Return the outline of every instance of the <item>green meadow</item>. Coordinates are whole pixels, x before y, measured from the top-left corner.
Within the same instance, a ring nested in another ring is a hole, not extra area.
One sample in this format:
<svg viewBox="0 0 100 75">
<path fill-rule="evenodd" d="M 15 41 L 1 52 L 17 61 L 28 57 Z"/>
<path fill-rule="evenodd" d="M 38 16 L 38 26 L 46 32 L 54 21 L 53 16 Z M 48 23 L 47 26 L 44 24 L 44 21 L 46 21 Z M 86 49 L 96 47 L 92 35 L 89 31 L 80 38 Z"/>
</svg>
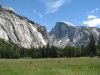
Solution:
<svg viewBox="0 0 100 75">
<path fill-rule="evenodd" d="M 38 59 L 0 59 L 0 75 L 100 75 L 100 58 L 94 57 L 96 58 L 83 57 L 79 57 L 81 58 L 69 58 L 71 59 L 67 58 L 54 58 Z"/>
</svg>

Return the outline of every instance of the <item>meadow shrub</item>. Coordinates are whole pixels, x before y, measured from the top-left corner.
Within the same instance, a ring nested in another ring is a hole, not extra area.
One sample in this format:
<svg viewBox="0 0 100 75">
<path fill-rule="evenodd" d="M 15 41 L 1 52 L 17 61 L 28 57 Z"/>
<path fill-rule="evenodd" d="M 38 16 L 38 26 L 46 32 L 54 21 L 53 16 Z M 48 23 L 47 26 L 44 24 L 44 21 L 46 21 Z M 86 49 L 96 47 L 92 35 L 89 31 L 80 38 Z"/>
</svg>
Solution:
<svg viewBox="0 0 100 75">
<path fill-rule="evenodd" d="M 94 56 L 94 55 L 91 51 L 90 56 L 92 59 Z"/>
</svg>

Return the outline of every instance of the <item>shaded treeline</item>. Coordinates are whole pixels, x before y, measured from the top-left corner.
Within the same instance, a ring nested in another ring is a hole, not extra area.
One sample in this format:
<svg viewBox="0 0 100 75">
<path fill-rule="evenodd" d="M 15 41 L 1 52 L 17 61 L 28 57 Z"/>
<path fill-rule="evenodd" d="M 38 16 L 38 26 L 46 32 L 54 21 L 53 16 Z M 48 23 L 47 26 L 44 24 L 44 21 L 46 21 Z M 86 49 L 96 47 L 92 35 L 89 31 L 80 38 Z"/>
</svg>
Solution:
<svg viewBox="0 0 100 75">
<path fill-rule="evenodd" d="M 81 48 L 77 47 L 69 46 L 64 47 L 66 48 L 60 48 L 53 46 L 50 47 L 48 43 L 47 46 L 45 46 L 41 48 L 42 47 L 38 48 L 34 48 L 28 49 L 20 47 L 16 44 L 15 44 L 12 42 L 11 41 L 7 42 L 6 42 L 2 39 L 0 39 L 0 58 L 5 58 L 12 59 L 25 57 L 38 58 L 53 58 L 68 57 L 74 57 L 89 56 L 91 57 L 96 56 L 100 56 L 100 36 L 98 42 L 98 43 L 99 44 L 95 45 L 95 40 L 92 33 L 91 35 L 90 33 L 90 41 L 88 45 L 87 46 L 83 46 L 82 44 Z"/>
</svg>

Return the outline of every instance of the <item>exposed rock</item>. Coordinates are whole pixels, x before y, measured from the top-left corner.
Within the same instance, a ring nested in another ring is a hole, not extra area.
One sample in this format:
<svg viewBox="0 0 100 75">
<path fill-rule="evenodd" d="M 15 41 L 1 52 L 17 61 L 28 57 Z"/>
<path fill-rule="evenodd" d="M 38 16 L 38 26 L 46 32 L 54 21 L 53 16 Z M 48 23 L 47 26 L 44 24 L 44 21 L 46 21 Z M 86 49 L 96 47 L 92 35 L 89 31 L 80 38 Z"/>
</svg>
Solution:
<svg viewBox="0 0 100 75">
<path fill-rule="evenodd" d="M 37 24 L 34 22 L 30 20 L 25 17 L 19 15 L 15 13 L 15 11 L 13 9 L 5 7 L 0 6 L 0 38 L 4 39 L 5 41 L 10 40 L 15 43 L 19 45 L 20 46 L 24 47 L 25 48 L 38 47 L 42 46 L 41 47 L 47 44 L 49 40 L 48 38 L 48 34 L 46 28 L 43 26 L 39 26 L 41 25 Z"/>
<path fill-rule="evenodd" d="M 57 46 L 58 47 L 73 46 L 78 46 L 85 45 L 85 46 L 89 43 L 89 39 L 90 33 L 93 33 L 94 36 L 96 41 L 97 41 L 99 36 L 100 30 L 99 28 L 91 27 L 80 26 L 76 26 L 70 23 L 66 22 L 57 22 L 55 27 L 49 32 L 50 38 L 50 44 L 53 45 Z"/>
<path fill-rule="evenodd" d="M 58 47 L 72 46 L 78 46 L 85 45 L 85 46 L 89 43 L 89 39 L 90 33 L 94 33 L 93 34 L 97 43 L 99 35 L 100 31 L 100 28 L 91 27 L 79 26 L 75 26 L 74 24 L 67 22 L 63 21 L 61 22 L 57 22 L 55 27 L 49 32 L 49 36 L 48 33 L 45 27 L 38 24 L 25 17 L 21 16 L 17 14 L 16 13 L 12 8 L 8 7 L 2 7 L 0 4 L 0 38 L 4 39 L 6 41 L 10 40 L 15 43 L 22 47 L 27 48 L 36 47 L 34 48 L 38 47 L 42 47 L 48 43 L 50 42 L 51 45 L 54 45 Z"/>
<path fill-rule="evenodd" d="M 2 7 L 3 9 L 15 12 L 14 9 L 13 9 L 10 7 Z"/>
</svg>

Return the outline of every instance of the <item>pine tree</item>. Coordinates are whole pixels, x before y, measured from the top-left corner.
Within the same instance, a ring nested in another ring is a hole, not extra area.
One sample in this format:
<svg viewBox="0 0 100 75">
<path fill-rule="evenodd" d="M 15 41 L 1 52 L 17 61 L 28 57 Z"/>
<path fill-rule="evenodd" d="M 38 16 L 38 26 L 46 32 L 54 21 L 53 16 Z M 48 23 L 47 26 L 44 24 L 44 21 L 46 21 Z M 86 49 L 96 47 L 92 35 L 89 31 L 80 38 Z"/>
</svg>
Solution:
<svg viewBox="0 0 100 75">
<path fill-rule="evenodd" d="M 98 45 L 100 45 L 100 33 L 99 36 Z"/>
<path fill-rule="evenodd" d="M 93 34 L 90 34 L 90 38 L 89 47 L 90 51 L 95 55 L 96 55 L 96 49 L 95 40 Z"/>
<path fill-rule="evenodd" d="M 97 54 L 100 58 L 100 35 L 99 33 L 99 38 L 97 48 Z"/>
<path fill-rule="evenodd" d="M 81 53 L 82 56 L 85 56 L 84 45 L 82 45 L 81 48 L 82 52 Z"/>
<path fill-rule="evenodd" d="M 49 42 L 46 47 L 46 58 L 50 57 L 50 49 Z"/>
<path fill-rule="evenodd" d="M 46 58 L 46 49 L 44 45 L 43 48 L 41 50 L 42 58 Z"/>
</svg>

